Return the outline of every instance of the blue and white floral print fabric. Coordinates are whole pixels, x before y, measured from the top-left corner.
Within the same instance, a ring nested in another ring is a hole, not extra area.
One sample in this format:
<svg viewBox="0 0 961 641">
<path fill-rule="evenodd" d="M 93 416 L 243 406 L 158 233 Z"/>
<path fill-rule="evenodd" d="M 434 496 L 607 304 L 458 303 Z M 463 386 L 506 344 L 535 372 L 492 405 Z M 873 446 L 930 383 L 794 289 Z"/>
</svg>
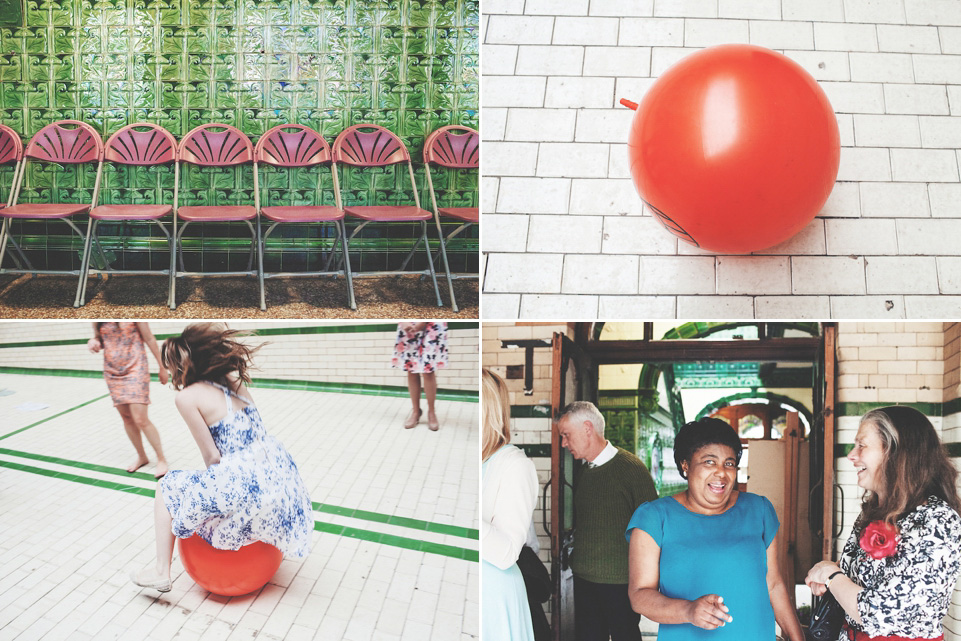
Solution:
<svg viewBox="0 0 961 641">
<path fill-rule="evenodd" d="M 258 410 L 247 400 L 218 385 L 214 385 L 224 391 L 227 401 L 228 416 L 208 428 L 221 455 L 221 461 L 204 470 L 177 470 L 168 472 L 159 484 L 166 507 L 172 517 L 172 531 L 178 538 L 187 538 L 196 533 L 215 548 L 235 550 L 256 541 L 262 541 L 280 549 L 285 556 L 303 557 L 308 554 L 313 521 L 311 503 L 295 462 L 279 440 L 267 434 Z M 231 402 L 232 394 L 249 405 L 234 411 Z"/>
</svg>

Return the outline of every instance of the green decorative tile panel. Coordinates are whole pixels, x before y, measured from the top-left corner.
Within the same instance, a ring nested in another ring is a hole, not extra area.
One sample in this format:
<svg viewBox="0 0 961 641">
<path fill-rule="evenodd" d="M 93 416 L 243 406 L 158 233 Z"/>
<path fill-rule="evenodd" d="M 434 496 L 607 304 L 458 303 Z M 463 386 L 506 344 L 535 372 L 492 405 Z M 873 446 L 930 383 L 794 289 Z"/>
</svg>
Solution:
<svg viewBox="0 0 961 641">
<path fill-rule="evenodd" d="M 424 138 L 434 129 L 452 123 L 478 128 L 478 0 L 29 0 L 25 3 L 0 1 L 0 121 L 20 132 L 25 142 L 44 125 L 62 119 L 82 119 L 107 136 L 126 124 L 145 120 L 163 125 L 178 138 L 197 125 L 216 121 L 236 126 L 255 139 L 272 126 L 289 122 L 303 123 L 323 133 L 330 143 L 347 126 L 370 121 L 395 131 L 412 152 L 421 203 L 430 206 L 424 167 L 421 162 Z M 185 262 L 188 270 L 241 269 L 246 266 L 249 231 L 244 224 L 189 227 L 185 239 Z M 122 269 L 160 268 L 166 263 L 166 241 L 155 225 L 103 223 L 100 230 L 112 267 Z M 253 203 L 251 166 L 222 170 L 190 167 L 181 184 L 181 204 Z M 280 229 L 267 242 L 265 270 L 296 271 L 317 266 L 334 241 L 332 229 Z M 260 177 L 267 189 L 265 204 L 333 204 L 330 170 L 263 168 Z M 109 166 L 104 173 L 100 202 L 172 202 L 173 172 L 169 167 L 134 170 Z M 95 177 L 92 168 L 31 165 L 20 196 L 23 202 L 90 200 Z M 410 184 L 405 166 L 360 171 L 344 167 L 341 182 L 346 204 L 409 203 Z M 26 255 L 38 266 L 79 267 L 80 244 L 61 222 L 17 222 Z M 369 225 L 352 244 L 354 268 L 367 270 L 398 266 L 419 226 Z M 441 206 L 478 206 L 477 171 L 432 171 Z M 478 236 L 476 226 L 449 245 L 452 271 L 478 271 Z M 13 175 L 11 166 L 0 168 L 0 198 L 5 198 Z M 419 252 L 411 268 L 426 268 L 426 254 Z"/>
</svg>

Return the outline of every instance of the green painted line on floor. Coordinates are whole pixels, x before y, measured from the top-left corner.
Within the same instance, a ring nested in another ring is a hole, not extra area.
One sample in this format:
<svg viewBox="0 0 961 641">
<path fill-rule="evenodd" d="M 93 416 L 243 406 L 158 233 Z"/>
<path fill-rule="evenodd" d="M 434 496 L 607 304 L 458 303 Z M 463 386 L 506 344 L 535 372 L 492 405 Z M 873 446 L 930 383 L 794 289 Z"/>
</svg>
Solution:
<svg viewBox="0 0 961 641">
<path fill-rule="evenodd" d="M 110 395 L 106 394 L 83 403 L 31 424 L 4 435 L 0 436 L 0 441 L 31 428 L 37 426 L 68 413 L 76 410 L 103 399 Z"/>
<path fill-rule="evenodd" d="M 381 513 L 314 502 L 311 507 L 316 511 L 339 515 L 357 519 L 373 521 L 395 526 L 461 537 L 475 540 L 479 539 L 479 530 L 460 526 L 449 525 L 405 517 L 395 516 Z"/>
<path fill-rule="evenodd" d="M 318 531 L 361 540 L 434 554 L 475 562 L 479 560 L 479 551 L 442 544 L 428 542 L 389 534 L 374 532 L 366 530 L 316 521 L 314 529 Z"/>
<path fill-rule="evenodd" d="M 330 382 L 268 378 L 254 378 L 249 387 L 257 388 L 366 395 L 405 398 L 410 397 L 407 386 L 377 385 L 356 383 Z M 10 366 L 0 366 L 0 374 L 71 377 L 86 378 L 102 378 L 102 371 L 92 370 L 14 367 Z M 440 400 L 478 403 L 480 398 L 478 391 L 440 388 L 435 396 Z M 154 373 L 150 375 L 152 381 L 158 381 L 158 375 Z"/>
<path fill-rule="evenodd" d="M 333 524 L 314 520 L 314 529 L 321 532 L 327 532 L 351 538 L 355 538 L 388 545 L 471 561 L 478 561 L 478 551 L 414 539 L 352 527 Z M 95 479 L 67 472 L 57 471 L 8 461 L 0 460 L 1 467 L 89 485 L 154 498 L 155 489 L 127 485 L 101 479 Z"/>
<path fill-rule="evenodd" d="M 156 481 L 153 475 L 148 473 L 140 472 L 129 473 L 124 469 L 111 467 L 95 464 L 26 452 L 4 448 L 0 448 L 0 454 L 30 459 L 55 464 L 78 468 L 107 474 L 111 474 L 148 481 Z"/>
<path fill-rule="evenodd" d="M 258 336 L 302 335 L 325 334 L 366 333 L 397 332 L 397 324 L 377 323 L 352 324 L 298 327 L 263 328 L 249 330 L 251 335 Z M 7 348 L 21 348 L 44 347 L 75 345 L 86 345 L 88 338 L 65 339 L 0 343 L 0 349 Z M 479 322 L 448 322 L 448 331 L 478 329 Z M 180 334 L 156 334 L 155 338 L 161 341 Z M 242 323 L 234 328 L 244 330 Z"/>
<path fill-rule="evenodd" d="M 38 474 L 54 478 L 76 482 L 149 497 L 154 498 L 154 491 L 153 489 L 127 485 L 99 479 L 94 479 L 66 472 L 61 472 L 22 464 L 14 462 L 0 460 L 0 467 L 5 467 L 11 469 Z"/>
</svg>

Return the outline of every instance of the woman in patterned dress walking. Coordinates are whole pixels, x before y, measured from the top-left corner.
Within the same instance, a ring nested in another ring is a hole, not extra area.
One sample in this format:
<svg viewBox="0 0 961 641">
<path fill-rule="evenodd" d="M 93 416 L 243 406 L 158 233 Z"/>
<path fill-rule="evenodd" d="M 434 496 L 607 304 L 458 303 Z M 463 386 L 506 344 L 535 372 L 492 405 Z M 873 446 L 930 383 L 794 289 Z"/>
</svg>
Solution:
<svg viewBox="0 0 961 641">
<path fill-rule="evenodd" d="M 114 404 L 122 419 L 126 433 L 137 453 L 137 459 L 126 468 L 127 473 L 132 473 L 149 463 L 143 444 L 143 437 L 147 438 L 156 453 L 158 461 L 154 473 L 155 478 L 162 478 L 169 468 L 163 453 L 159 433 L 148 416 L 150 378 L 145 346 L 150 349 L 159 366 L 159 381 L 165 385 L 168 379 L 167 372 L 161 363 L 160 350 L 147 322 L 94 322 L 94 337 L 89 340 L 87 345 L 90 353 L 104 352 L 104 376 Z"/>
</svg>

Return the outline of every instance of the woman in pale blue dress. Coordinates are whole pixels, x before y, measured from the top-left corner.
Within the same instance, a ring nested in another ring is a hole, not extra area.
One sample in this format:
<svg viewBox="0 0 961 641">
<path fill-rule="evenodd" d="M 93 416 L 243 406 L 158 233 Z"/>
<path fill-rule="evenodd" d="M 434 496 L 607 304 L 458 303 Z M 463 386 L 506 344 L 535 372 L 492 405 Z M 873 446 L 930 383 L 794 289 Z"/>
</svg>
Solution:
<svg viewBox="0 0 961 641">
<path fill-rule="evenodd" d="M 530 529 L 538 485 L 534 466 L 521 450 L 510 444 L 510 418 L 509 397 L 505 383 L 501 378 L 485 369 L 483 373 L 483 392 L 482 509 L 481 540 L 482 558 L 482 641 L 534 641 L 532 619 L 523 577 L 516 563 Z"/>
<path fill-rule="evenodd" d="M 238 332 L 210 324 L 197 324 L 187 327 L 180 336 L 165 340 L 161 352 L 164 367 L 169 368 L 174 386 L 179 391 L 175 402 L 200 450 L 207 469 L 169 471 L 158 486 L 155 503 L 156 562 L 130 577 L 137 585 L 165 592 L 171 590 L 170 569 L 175 538 L 188 538 L 195 533 L 217 549 L 234 550 L 259 540 L 279 548 L 285 556 L 303 557 L 308 554 L 313 523 L 311 502 L 292 458 L 280 442 L 266 433 L 261 417 L 248 392 L 250 360 L 255 350 L 234 339 Z"/>
</svg>

